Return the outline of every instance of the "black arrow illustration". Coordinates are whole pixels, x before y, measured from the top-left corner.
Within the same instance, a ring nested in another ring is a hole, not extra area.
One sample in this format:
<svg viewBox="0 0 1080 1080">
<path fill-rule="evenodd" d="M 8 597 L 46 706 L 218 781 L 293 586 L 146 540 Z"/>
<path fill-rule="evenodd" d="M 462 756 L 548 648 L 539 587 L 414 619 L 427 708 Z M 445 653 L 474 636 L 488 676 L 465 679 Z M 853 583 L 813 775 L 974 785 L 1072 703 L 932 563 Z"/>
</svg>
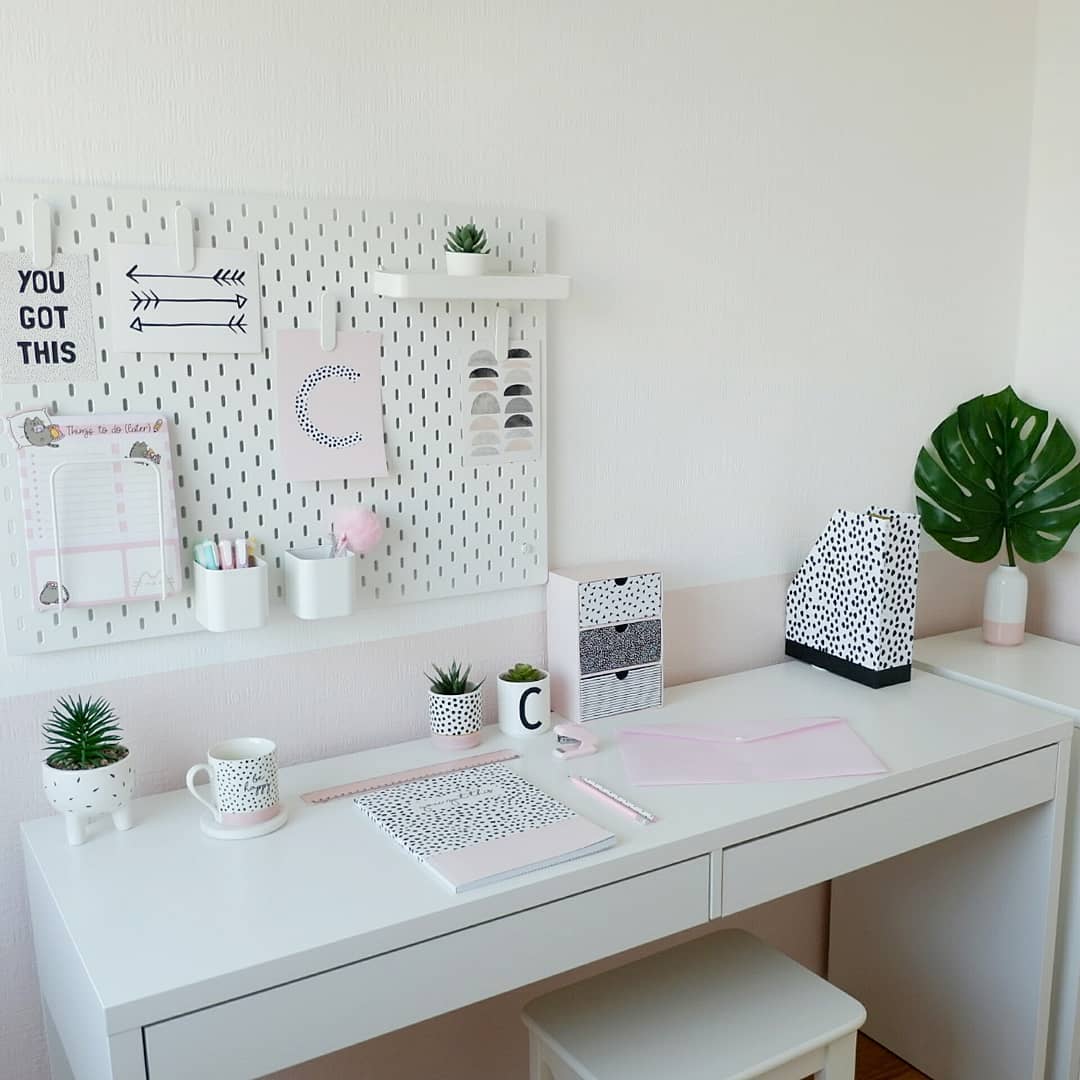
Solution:
<svg viewBox="0 0 1080 1080">
<path fill-rule="evenodd" d="M 245 317 L 243 313 L 230 318 L 226 323 L 191 322 L 145 322 L 137 316 L 131 321 L 130 328 L 138 332 L 142 332 L 146 329 L 155 328 L 200 327 L 210 327 L 227 328 L 234 333 L 246 333 Z"/>
<path fill-rule="evenodd" d="M 135 283 L 145 279 L 152 279 L 161 278 L 187 280 L 205 280 L 212 281 L 220 286 L 227 285 L 243 285 L 246 271 L 241 269 L 219 268 L 213 275 L 185 274 L 166 274 L 138 273 L 138 264 L 134 264 L 129 270 L 125 276 Z"/>
<path fill-rule="evenodd" d="M 213 297 L 195 298 L 161 297 L 151 290 L 145 289 L 140 292 L 132 290 L 131 295 L 132 310 L 137 311 L 141 309 L 156 309 L 160 303 L 219 303 L 234 304 L 239 309 L 244 307 L 248 301 L 246 296 L 238 293 L 231 297 Z"/>
</svg>

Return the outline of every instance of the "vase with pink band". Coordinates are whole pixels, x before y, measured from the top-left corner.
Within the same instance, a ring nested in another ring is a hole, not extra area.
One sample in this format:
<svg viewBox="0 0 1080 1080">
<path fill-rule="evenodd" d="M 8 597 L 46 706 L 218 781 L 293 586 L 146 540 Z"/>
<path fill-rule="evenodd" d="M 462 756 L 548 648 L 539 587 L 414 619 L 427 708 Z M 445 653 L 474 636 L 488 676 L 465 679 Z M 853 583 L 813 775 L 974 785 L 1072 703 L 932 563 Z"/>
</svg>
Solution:
<svg viewBox="0 0 1080 1080">
<path fill-rule="evenodd" d="M 267 834 L 281 827 L 287 819 L 287 808 L 281 803 L 278 782 L 277 747 L 270 739 L 243 737 L 222 741 L 209 749 L 206 763 L 195 764 L 187 772 L 186 783 L 193 796 L 210 810 L 209 815 L 203 815 L 200 824 L 204 833 L 217 839 L 245 839 Z M 211 798 L 206 797 L 196 788 L 196 779 L 202 771 L 208 774 Z"/>
<path fill-rule="evenodd" d="M 1028 589 L 1027 577 L 1021 569 L 1014 565 L 1003 564 L 996 567 L 987 578 L 984 597 L 983 624 L 983 637 L 988 644 L 1003 646 L 1016 646 L 1024 642 Z"/>
</svg>

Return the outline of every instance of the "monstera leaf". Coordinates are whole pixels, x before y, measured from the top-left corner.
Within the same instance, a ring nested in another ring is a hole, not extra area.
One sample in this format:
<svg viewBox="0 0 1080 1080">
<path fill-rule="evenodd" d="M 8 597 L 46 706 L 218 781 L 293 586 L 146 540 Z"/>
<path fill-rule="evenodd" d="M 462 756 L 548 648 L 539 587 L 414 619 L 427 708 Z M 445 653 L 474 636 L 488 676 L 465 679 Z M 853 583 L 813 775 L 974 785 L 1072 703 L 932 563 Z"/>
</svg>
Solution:
<svg viewBox="0 0 1080 1080">
<path fill-rule="evenodd" d="M 1047 561 L 1059 552 L 1080 521 L 1080 463 L 1076 459 L 1076 445 L 1058 419 L 1049 427 L 1048 413 L 1021 400 L 1009 386 L 994 395 L 977 397 L 964 403 L 932 432 L 929 447 L 919 451 L 914 478 L 920 493 L 916 500 L 925 530 L 951 553 L 975 563 L 995 559 L 1004 540 L 1010 565 L 1017 556 L 1034 563 Z"/>
</svg>

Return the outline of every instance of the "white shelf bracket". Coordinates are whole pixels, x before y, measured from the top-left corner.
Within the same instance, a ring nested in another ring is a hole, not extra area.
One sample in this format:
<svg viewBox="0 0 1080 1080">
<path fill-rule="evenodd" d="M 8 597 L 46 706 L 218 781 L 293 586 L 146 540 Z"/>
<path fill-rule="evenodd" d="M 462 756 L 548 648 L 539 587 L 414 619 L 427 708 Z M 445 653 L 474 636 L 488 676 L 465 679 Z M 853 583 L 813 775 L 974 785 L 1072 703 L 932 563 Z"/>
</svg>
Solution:
<svg viewBox="0 0 1080 1080">
<path fill-rule="evenodd" d="M 35 269 L 47 269 L 51 267 L 53 260 L 52 217 L 51 207 L 47 201 L 36 197 L 32 204 L 31 218 L 32 234 L 32 261 Z"/>
</svg>

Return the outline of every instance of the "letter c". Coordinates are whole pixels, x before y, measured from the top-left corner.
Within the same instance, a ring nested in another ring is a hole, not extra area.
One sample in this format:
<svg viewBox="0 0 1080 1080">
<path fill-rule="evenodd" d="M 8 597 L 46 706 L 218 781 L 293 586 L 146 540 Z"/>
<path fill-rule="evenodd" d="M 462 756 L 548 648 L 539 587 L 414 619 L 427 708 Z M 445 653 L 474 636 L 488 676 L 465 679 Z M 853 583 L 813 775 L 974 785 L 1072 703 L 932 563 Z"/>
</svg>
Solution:
<svg viewBox="0 0 1080 1080">
<path fill-rule="evenodd" d="M 526 710 L 527 699 L 532 695 L 541 693 L 541 688 L 533 686 L 529 688 L 522 693 L 519 701 L 519 716 L 522 726 L 529 730 L 536 730 L 542 726 L 542 720 L 531 722 L 527 719 Z"/>
<path fill-rule="evenodd" d="M 331 435 L 321 430 L 311 419 L 308 407 L 308 398 L 311 391 L 318 383 L 331 378 L 341 378 L 351 382 L 356 382 L 362 377 L 355 369 L 341 364 L 320 366 L 305 377 L 295 396 L 295 409 L 297 421 L 302 431 L 319 445 L 331 448 L 342 448 L 362 442 L 364 437 L 362 432 L 355 431 L 345 435 Z"/>
</svg>

